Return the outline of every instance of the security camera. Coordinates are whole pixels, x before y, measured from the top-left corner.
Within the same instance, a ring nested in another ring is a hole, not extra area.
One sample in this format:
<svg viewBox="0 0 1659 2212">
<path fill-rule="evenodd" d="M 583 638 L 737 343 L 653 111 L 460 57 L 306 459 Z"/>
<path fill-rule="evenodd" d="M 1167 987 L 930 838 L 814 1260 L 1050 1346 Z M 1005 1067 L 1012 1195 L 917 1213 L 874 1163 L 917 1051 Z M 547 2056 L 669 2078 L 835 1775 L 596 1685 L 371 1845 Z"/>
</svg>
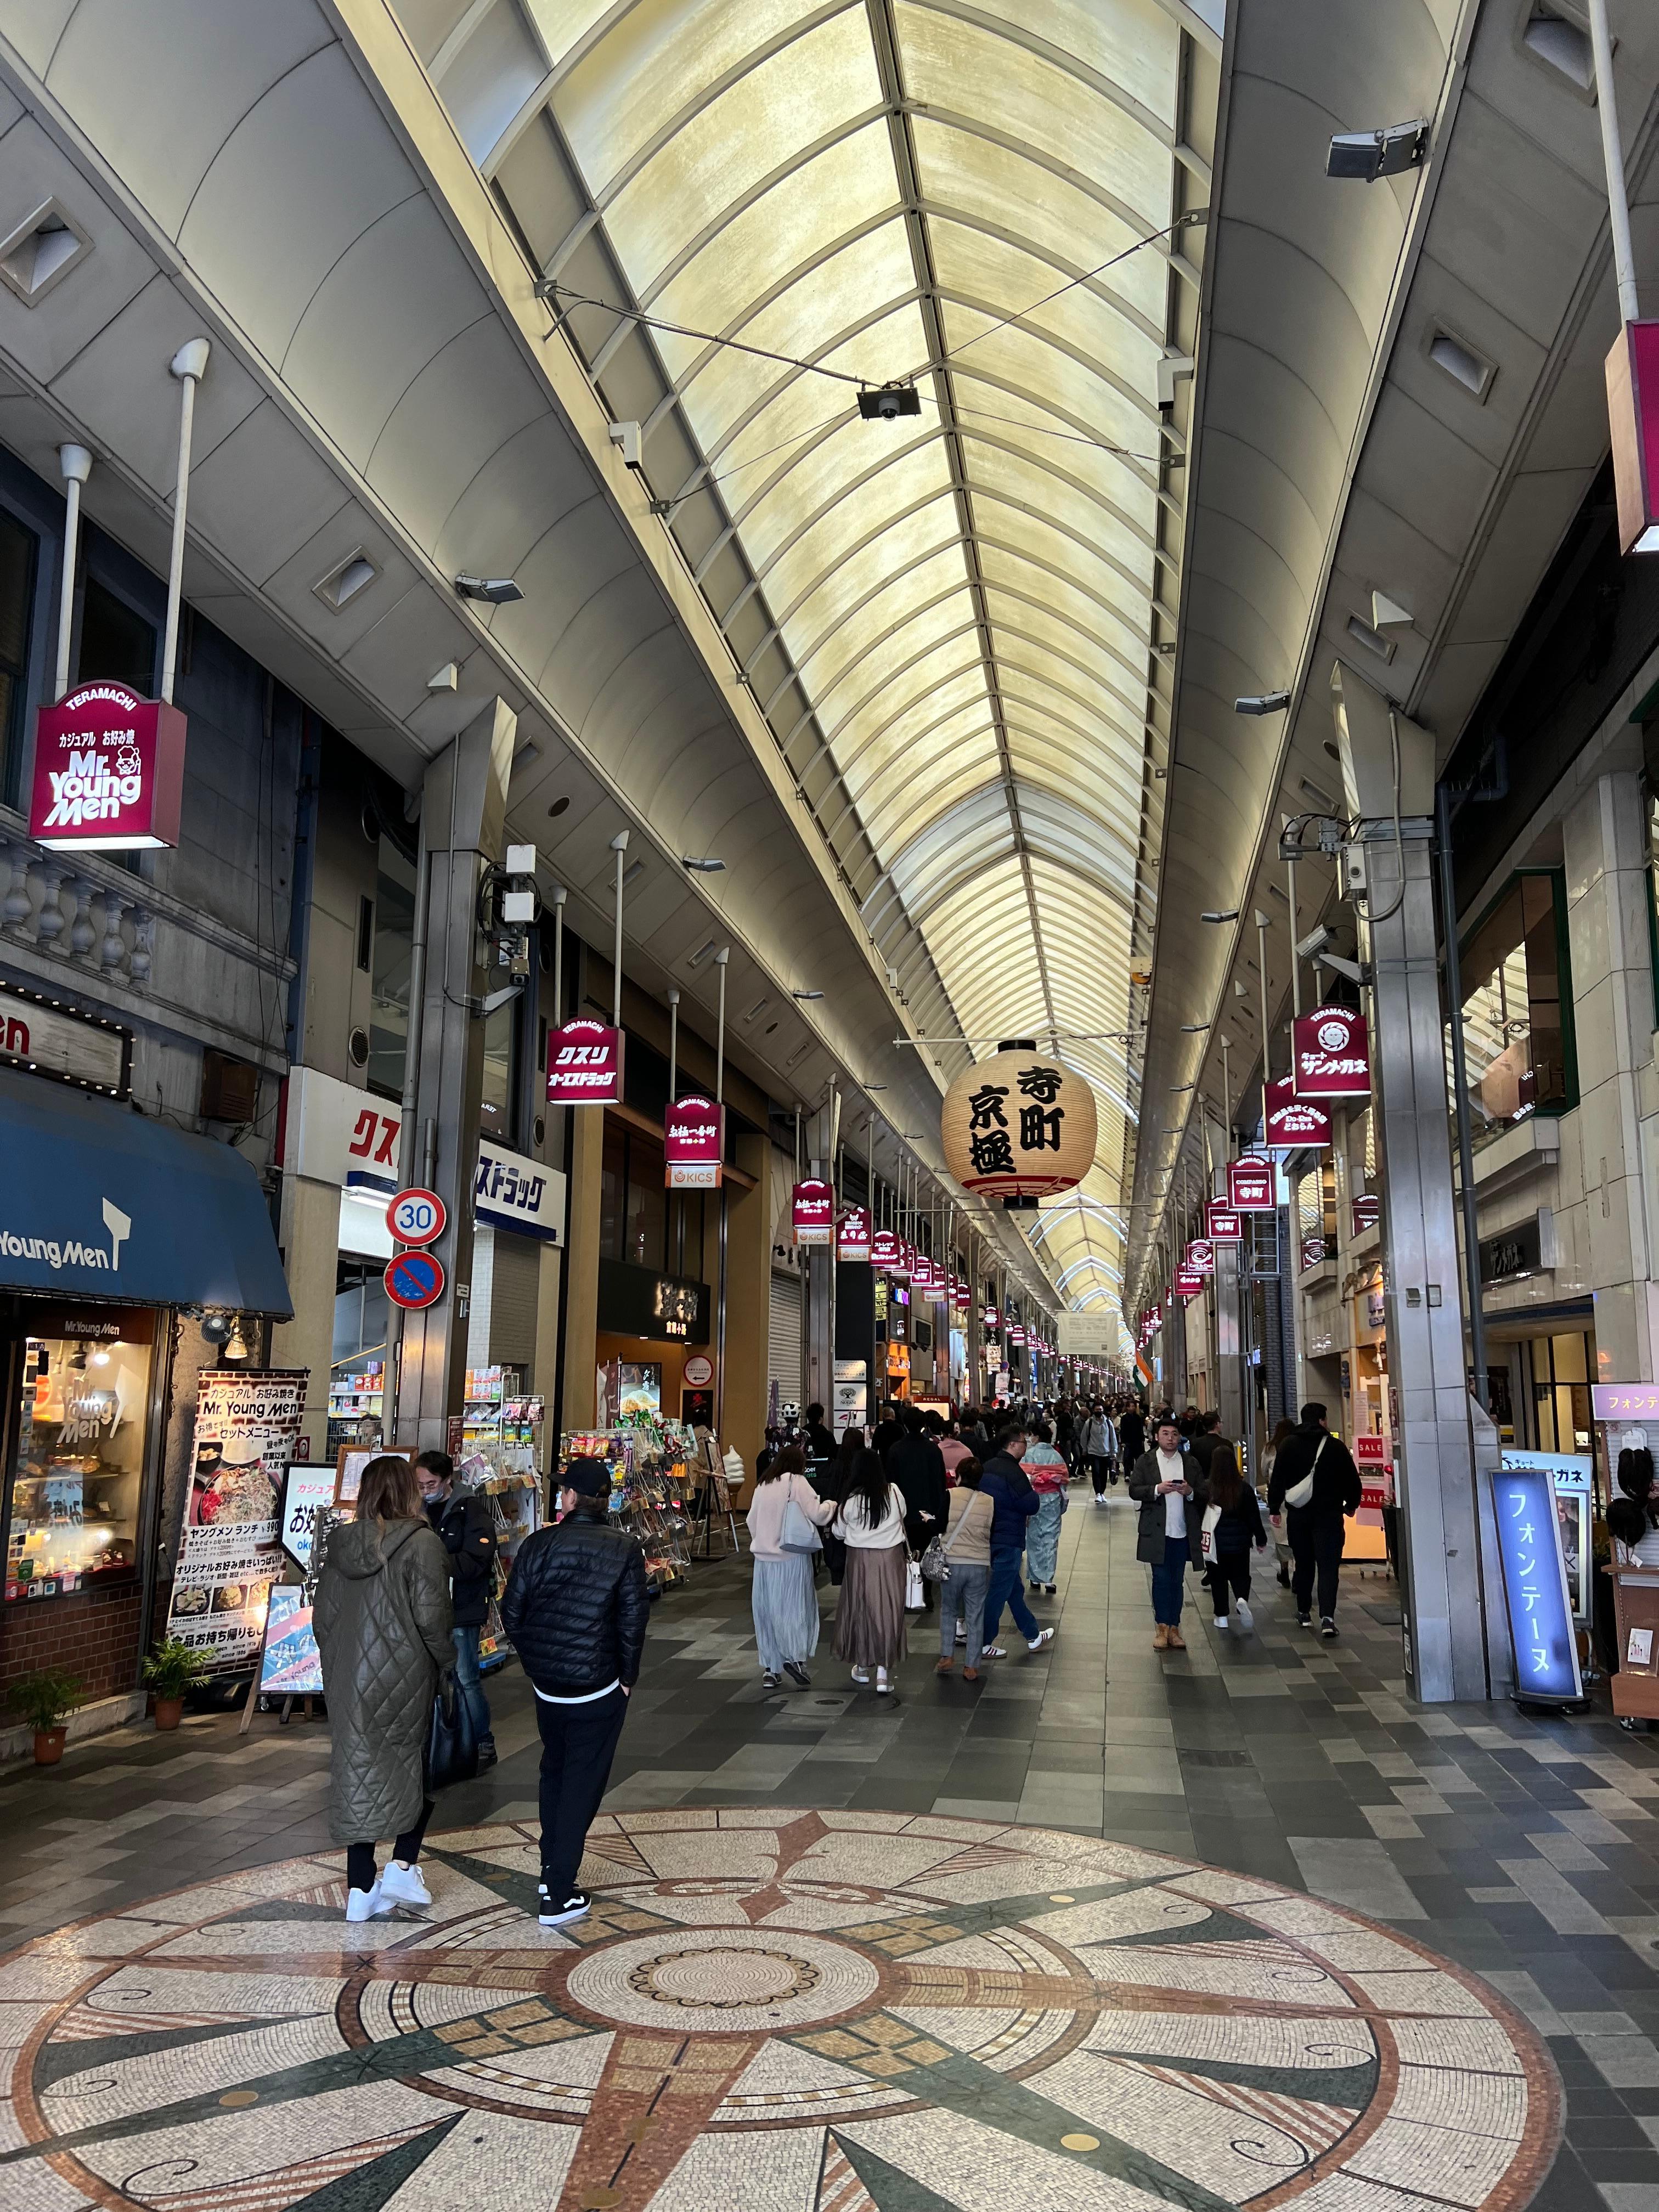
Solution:
<svg viewBox="0 0 1659 2212">
<path fill-rule="evenodd" d="M 888 384 L 875 387 L 861 388 L 857 395 L 860 416 L 866 420 L 890 421 L 904 416 L 918 416 L 921 410 L 920 395 L 914 386 Z"/>
</svg>

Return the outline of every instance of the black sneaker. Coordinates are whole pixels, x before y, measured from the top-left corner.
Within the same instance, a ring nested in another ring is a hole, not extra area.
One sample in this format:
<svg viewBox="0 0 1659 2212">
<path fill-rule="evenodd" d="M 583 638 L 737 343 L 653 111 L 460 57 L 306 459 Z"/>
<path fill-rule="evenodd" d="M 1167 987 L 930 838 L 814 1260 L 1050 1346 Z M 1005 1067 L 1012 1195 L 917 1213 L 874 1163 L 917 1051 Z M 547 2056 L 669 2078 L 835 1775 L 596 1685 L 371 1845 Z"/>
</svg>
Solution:
<svg viewBox="0 0 1659 2212">
<path fill-rule="evenodd" d="M 1306 1613 L 1299 1612 L 1297 1617 L 1298 1626 L 1305 1629 L 1312 1626 L 1311 1615 Z"/>
<path fill-rule="evenodd" d="M 1338 1632 L 1334 1618 L 1323 1615 L 1321 1625 L 1321 1636 L 1328 1640 L 1336 1638 Z"/>
<path fill-rule="evenodd" d="M 538 1886 L 538 1923 L 544 1927 L 556 1927 L 586 1916 L 591 1910 L 591 1897 L 579 1889 L 572 1891 L 561 1904 L 556 1904 L 544 1882 Z"/>
<path fill-rule="evenodd" d="M 802 1688 L 811 1688 L 811 1678 L 805 1667 L 799 1662 L 785 1662 L 784 1672 Z"/>
<path fill-rule="evenodd" d="M 488 1771 L 498 1763 L 498 1753 L 493 1737 L 486 1737 L 480 1741 L 478 1748 L 478 1772 L 482 1773 Z"/>
</svg>

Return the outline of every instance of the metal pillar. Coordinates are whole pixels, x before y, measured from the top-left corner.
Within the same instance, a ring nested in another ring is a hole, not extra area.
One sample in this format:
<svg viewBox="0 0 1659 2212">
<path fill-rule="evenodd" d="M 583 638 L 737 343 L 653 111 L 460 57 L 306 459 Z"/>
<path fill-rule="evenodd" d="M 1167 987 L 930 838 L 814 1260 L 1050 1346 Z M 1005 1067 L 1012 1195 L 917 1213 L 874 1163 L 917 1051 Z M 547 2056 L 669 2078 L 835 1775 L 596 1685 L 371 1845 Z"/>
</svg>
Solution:
<svg viewBox="0 0 1659 2212">
<path fill-rule="evenodd" d="M 473 1008 L 487 983 L 477 918 L 483 871 L 502 849 L 507 784 L 516 733 L 516 714 L 497 698 L 430 764 L 422 801 L 428 894 L 421 1000 L 410 1010 L 418 1054 L 413 1127 L 416 1179 L 436 1190 L 448 1211 L 447 1226 L 434 1248 L 448 1274 L 445 1293 L 434 1305 L 405 1317 L 395 1441 L 422 1449 L 444 1449 L 448 1414 L 460 1412 L 464 1390 L 473 1238 L 472 1201 L 483 1080 L 483 1023 Z"/>
<path fill-rule="evenodd" d="M 833 1237 L 830 1244 L 808 1248 L 806 1370 L 805 1379 L 805 1402 L 821 1401 L 828 1413 L 834 1405 L 835 1314 L 834 1304 L 836 1255 Z M 832 1182 L 838 1145 L 840 1096 L 832 1085 L 827 1100 L 813 1117 L 809 1135 L 809 1176 Z"/>
<path fill-rule="evenodd" d="M 1406 1674 L 1416 1695 L 1426 1702 L 1483 1699 L 1491 1694 L 1483 1589 L 1481 1524 L 1491 1510 L 1480 1497 L 1465 1364 L 1465 1334 L 1449 1133 L 1432 878 L 1433 740 L 1363 680 L 1339 666 L 1332 676 L 1333 704 L 1350 814 L 1359 818 L 1358 842 L 1366 886 L 1364 945 L 1371 969 L 1370 1047 L 1382 1200 L 1382 1234 L 1391 1418 L 1401 1512 L 1402 1627 Z"/>
</svg>

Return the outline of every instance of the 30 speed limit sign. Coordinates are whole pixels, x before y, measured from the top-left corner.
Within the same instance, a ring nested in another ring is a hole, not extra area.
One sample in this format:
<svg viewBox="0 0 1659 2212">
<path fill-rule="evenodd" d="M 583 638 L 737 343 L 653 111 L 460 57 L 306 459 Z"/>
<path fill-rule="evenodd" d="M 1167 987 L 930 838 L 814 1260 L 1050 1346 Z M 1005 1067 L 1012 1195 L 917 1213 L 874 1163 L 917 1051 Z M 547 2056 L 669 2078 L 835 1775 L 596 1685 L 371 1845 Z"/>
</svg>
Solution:
<svg viewBox="0 0 1659 2212">
<path fill-rule="evenodd" d="M 391 1235 L 401 1244 L 418 1247 L 431 1243 L 441 1235 L 447 1224 L 447 1209 L 439 1196 L 428 1188 L 415 1188 L 398 1193 L 387 1205 L 386 1218 Z"/>
</svg>

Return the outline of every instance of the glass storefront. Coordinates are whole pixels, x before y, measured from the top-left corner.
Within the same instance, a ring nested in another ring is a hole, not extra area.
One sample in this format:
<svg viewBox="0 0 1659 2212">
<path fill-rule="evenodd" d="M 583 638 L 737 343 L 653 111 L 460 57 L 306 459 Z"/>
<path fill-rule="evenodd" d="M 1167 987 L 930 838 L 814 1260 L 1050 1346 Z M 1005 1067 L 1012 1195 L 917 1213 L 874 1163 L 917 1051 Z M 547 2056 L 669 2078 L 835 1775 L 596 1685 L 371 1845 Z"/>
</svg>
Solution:
<svg viewBox="0 0 1659 2212">
<path fill-rule="evenodd" d="M 6 1483 L 8 1516 L 5 1599 L 8 1603 L 52 1598 L 91 1587 L 134 1582 L 137 1577 L 155 1328 L 150 1311 L 110 1308 L 76 1312 L 43 1311 L 26 1321 L 18 1366 L 18 1401 Z"/>
<path fill-rule="evenodd" d="M 1462 949 L 1462 1016 L 1473 1140 L 1477 1149 L 1536 1112 L 1564 1113 L 1577 1103 L 1571 1043 L 1564 885 L 1559 870 L 1537 870 L 1517 874 Z M 1446 1041 L 1448 1090 L 1453 1091 L 1449 1029 Z"/>
</svg>

